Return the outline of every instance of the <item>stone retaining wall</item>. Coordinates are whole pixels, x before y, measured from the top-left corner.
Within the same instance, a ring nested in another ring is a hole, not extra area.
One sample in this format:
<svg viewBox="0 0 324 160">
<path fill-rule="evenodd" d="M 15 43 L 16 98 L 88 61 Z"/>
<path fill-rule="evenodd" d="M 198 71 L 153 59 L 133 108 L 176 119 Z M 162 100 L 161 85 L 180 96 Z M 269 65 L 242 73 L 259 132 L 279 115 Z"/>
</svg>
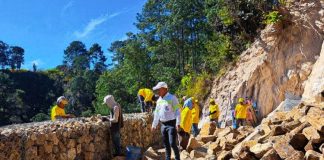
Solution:
<svg viewBox="0 0 324 160">
<path fill-rule="evenodd" d="M 110 159 L 112 151 L 109 126 L 110 126 L 109 122 L 102 120 L 101 116 L 94 116 L 90 118 L 76 118 L 63 121 L 58 121 L 54 122 L 48 121 L 44 122 L 23 124 L 6 126 L 0 128 L 0 159 L 24 160 L 35 159 L 35 160 L 52 159 L 58 160 L 77 159 L 84 159 L 88 160 L 95 159 Z M 159 140 L 160 132 L 154 133 L 150 132 L 150 129 L 152 121 L 152 116 L 148 114 L 132 114 L 124 116 L 124 127 L 121 131 L 123 149 L 127 145 L 134 145 L 140 147 L 145 148 Z"/>
</svg>

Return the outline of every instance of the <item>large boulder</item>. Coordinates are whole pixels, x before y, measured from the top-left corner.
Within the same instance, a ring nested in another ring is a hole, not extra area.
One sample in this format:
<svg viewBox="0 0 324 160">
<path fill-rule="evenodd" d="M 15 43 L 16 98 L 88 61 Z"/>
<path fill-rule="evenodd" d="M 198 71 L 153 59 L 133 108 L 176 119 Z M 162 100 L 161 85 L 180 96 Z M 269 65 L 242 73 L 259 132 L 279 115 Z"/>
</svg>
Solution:
<svg viewBox="0 0 324 160">
<path fill-rule="evenodd" d="M 278 140 L 278 141 L 274 143 L 273 147 L 278 154 L 282 159 L 288 158 L 297 151 L 289 144 L 289 141 L 287 137 L 283 137 Z"/>
<path fill-rule="evenodd" d="M 207 149 L 202 147 L 197 148 L 195 149 L 190 152 L 190 156 L 192 159 L 203 158 L 207 156 L 208 154 L 207 153 Z"/>
<path fill-rule="evenodd" d="M 320 102 L 324 101 L 323 95 L 324 87 L 324 80 L 323 82 L 324 76 L 324 42 L 322 42 L 321 50 L 319 58 L 313 66 L 312 71 L 308 79 L 305 84 L 305 88 L 302 97 L 303 100 L 309 102 Z"/>
<path fill-rule="evenodd" d="M 324 158 L 324 155 L 317 152 L 313 150 L 308 150 L 305 155 L 305 159 L 308 160 L 319 160 Z"/>
<path fill-rule="evenodd" d="M 160 158 L 159 157 L 159 156 L 156 152 L 151 146 L 149 149 L 148 147 L 148 150 L 144 152 L 143 157 L 144 160 L 152 160 Z"/>
<path fill-rule="evenodd" d="M 186 152 L 190 152 L 189 153 L 193 150 L 202 146 L 194 137 L 191 137 L 189 140 L 186 150 L 188 151 Z"/>
<path fill-rule="evenodd" d="M 259 143 L 250 148 L 250 151 L 255 154 L 256 157 L 259 158 L 263 157 L 263 155 L 269 151 L 271 148 L 272 150 L 272 145 L 271 143 L 267 143 L 261 144 Z"/>
<path fill-rule="evenodd" d="M 319 143 L 323 141 L 324 137 L 321 137 L 321 136 L 316 129 L 311 126 L 310 127 L 304 128 L 302 133 L 303 133 L 304 136 L 309 140 L 315 143 Z"/>
<path fill-rule="evenodd" d="M 259 160 L 281 160 L 281 159 L 274 149 L 272 149 L 270 150 L 264 154 L 264 156 Z"/>
</svg>

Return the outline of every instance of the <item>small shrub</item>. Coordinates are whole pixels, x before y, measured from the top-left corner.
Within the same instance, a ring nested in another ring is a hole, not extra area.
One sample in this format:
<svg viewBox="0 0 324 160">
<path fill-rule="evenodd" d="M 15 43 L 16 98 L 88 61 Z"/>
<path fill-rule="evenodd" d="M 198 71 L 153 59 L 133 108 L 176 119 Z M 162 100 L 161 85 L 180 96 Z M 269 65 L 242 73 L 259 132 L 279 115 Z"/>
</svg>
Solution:
<svg viewBox="0 0 324 160">
<path fill-rule="evenodd" d="M 266 24 L 273 24 L 278 22 L 282 20 L 283 16 L 277 11 L 273 11 L 271 12 L 270 12 L 264 15 L 264 19 L 263 23 Z"/>
<path fill-rule="evenodd" d="M 93 112 L 90 110 L 88 110 L 81 113 L 82 118 L 83 117 L 89 117 L 93 115 Z"/>
<path fill-rule="evenodd" d="M 182 78 L 180 87 L 179 87 L 177 91 L 177 95 L 183 96 L 194 97 L 199 99 L 200 100 L 204 100 L 209 91 L 210 85 L 211 85 L 210 80 L 211 82 L 211 76 L 205 72 L 202 73 L 197 75 L 189 74 L 188 74 Z"/>
<path fill-rule="evenodd" d="M 39 113 L 37 114 L 30 119 L 31 121 L 35 122 L 39 122 L 49 120 L 50 118 L 47 114 L 41 113 Z"/>
<path fill-rule="evenodd" d="M 110 113 L 109 109 L 106 105 L 100 104 L 96 104 L 95 107 L 95 112 L 96 114 L 107 115 Z"/>
</svg>

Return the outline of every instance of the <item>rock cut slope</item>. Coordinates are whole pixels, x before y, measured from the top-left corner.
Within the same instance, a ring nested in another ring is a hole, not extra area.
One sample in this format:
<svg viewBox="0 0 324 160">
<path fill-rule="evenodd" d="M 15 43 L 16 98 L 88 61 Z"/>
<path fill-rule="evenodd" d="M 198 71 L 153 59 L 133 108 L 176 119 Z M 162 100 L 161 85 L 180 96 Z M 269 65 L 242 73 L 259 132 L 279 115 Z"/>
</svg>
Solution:
<svg viewBox="0 0 324 160">
<path fill-rule="evenodd" d="M 319 57 L 323 41 L 324 33 L 324 0 L 306 0 L 300 1 L 294 0 L 289 7 L 280 10 L 286 19 L 276 24 L 269 25 L 262 31 L 260 36 L 240 57 L 237 63 L 231 68 L 220 78 L 215 80 L 209 97 L 214 98 L 222 109 L 222 117 L 226 113 L 225 110 L 229 110 L 228 104 L 230 99 L 233 100 L 239 97 L 251 97 L 257 102 L 259 111 L 259 118 L 261 119 L 271 112 L 283 101 L 290 102 L 285 106 L 289 108 L 299 103 L 303 94 L 307 79 L 312 71 L 313 65 Z M 205 106 L 208 107 L 207 100 Z"/>
</svg>

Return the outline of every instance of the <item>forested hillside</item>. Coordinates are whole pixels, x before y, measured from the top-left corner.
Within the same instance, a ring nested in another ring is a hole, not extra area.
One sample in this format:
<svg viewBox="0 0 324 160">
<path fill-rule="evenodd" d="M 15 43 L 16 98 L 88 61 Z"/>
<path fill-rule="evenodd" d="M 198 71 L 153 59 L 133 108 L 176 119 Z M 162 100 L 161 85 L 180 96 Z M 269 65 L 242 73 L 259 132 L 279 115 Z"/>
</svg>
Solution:
<svg viewBox="0 0 324 160">
<path fill-rule="evenodd" d="M 68 112 L 80 116 L 88 116 L 95 113 L 108 114 L 107 108 L 101 104 L 103 97 L 108 94 L 113 94 L 126 112 L 136 112 L 140 110 L 137 103 L 137 90 L 143 87 L 151 88 L 157 81 L 166 81 L 170 87 L 171 91 L 180 96 L 184 95 L 195 96 L 203 101 L 210 90 L 212 77 L 221 75 L 253 41 L 265 24 L 275 23 L 284 19 L 278 10 L 279 5 L 288 5 L 274 1 L 254 1 L 240 0 L 236 1 L 224 0 L 148 0 L 141 11 L 137 16 L 137 21 L 133 23 L 139 30 L 135 33 L 127 33 L 127 39 L 113 42 L 109 48 L 103 48 L 98 44 L 86 46 L 80 41 L 73 41 L 64 51 L 64 60 L 62 64 L 53 69 L 39 71 L 35 65 L 33 71 L 20 70 L 24 61 L 23 55 L 32 53 L 25 53 L 22 47 L 11 47 L 4 42 L 0 41 L 0 64 L 2 68 L 0 75 L 0 125 L 33 121 L 38 121 L 48 119 L 49 110 L 55 103 L 56 98 L 61 95 L 65 95 L 69 100 Z M 113 57 L 107 57 L 103 54 L 105 50 L 111 52 Z M 107 64 L 107 59 L 111 59 L 112 64 Z"/>
</svg>

